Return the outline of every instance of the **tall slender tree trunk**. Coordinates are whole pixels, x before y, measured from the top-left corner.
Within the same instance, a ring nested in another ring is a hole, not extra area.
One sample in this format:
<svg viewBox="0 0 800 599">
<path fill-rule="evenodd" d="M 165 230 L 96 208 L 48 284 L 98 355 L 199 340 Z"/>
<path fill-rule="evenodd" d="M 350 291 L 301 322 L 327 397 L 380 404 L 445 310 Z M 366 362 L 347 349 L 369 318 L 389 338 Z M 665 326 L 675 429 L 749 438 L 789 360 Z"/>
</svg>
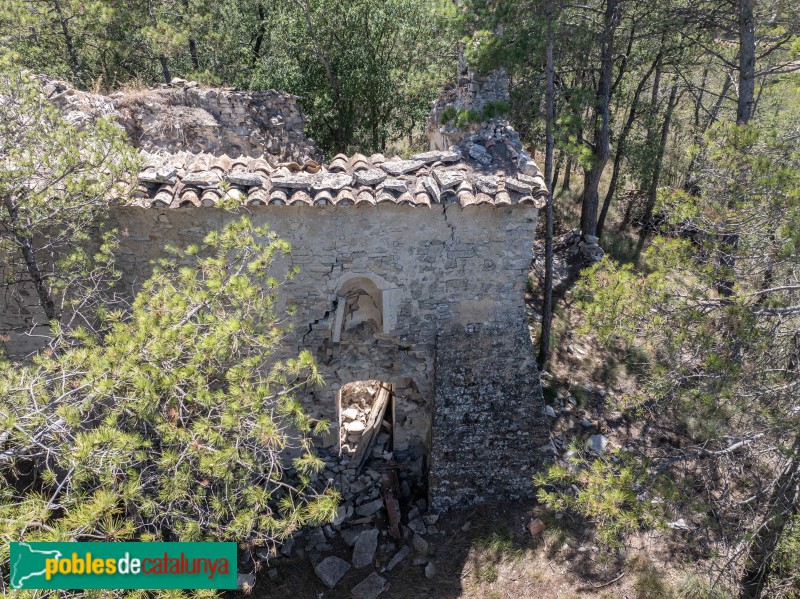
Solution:
<svg viewBox="0 0 800 599">
<path fill-rule="evenodd" d="M 545 166 L 545 181 L 548 191 L 547 203 L 545 208 L 546 214 L 545 255 L 545 277 L 542 322 L 537 361 L 540 369 L 547 363 L 550 353 L 551 332 L 553 308 L 553 198 L 552 190 L 553 186 L 553 165 L 554 143 L 553 127 L 554 115 L 554 81 L 552 19 L 552 6 L 548 3 L 547 8 L 546 88 L 546 143 Z"/>
<path fill-rule="evenodd" d="M 61 0 L 53 0 L 53 6 L 58 19 L 64 40 L 65 46 L 67 53 L 67 57 L 75 83 L 80 84 L 80 65 L 72 36 L 69 28 L 67 16 L 63 13 Z"/>
<path fill-rule="evenodd" d="M 751 119 L 754 101 L 755 87 L 755 35 L 753 11 L 754 0 L 739 0 L 738 20 L 739 24 L 739 85 L 737 105 L 737 125 L 747 125 Z M 734 272 L 739 241 L 739 235 L 736 231 L 723 233 L 720 237 L 719 262 L 724 278 L 717 283 L 717 291 L 724 299 L 732 296 L 735 283 Z M 731 197 L 727 206 L 731 209 L 735 208 L 738 198 Z"/>
<path fill-rule="evenodd" d="M 737 124 L 746 124 L 751 120 L 755 91 L 755 26 L 753 12 L 754 0 L 739 0 L 738 18 L 739 22 L 739 91 L 737 107 Z"/>
<path fill-rule="evenodd" d="M 599 184 L 610 153 L 610 110 L 611 88 L 613 81 L 614 53 L 614 41 L 619 19 L 617 4 L 618 0 L 606 0 L 606 7 L 604 13 L 604 28 L 601 44 L 601 71 L 595 99 L 595 125 L 593 158 L 591 167 L 585 170 L 585 180 L 580 224 L 583 238 L 589 235 L 596 236 L 596 231 L 599 202 Z"/>
<path fill-rule="evenodd" d="M 726 77 L 721 91 L 705 122 L 698 131 L 695 137 L 695 143 L 699 145 L 702 141 L 703 137 L 710 127 L 716 122 L 723 103 L 732 84 L 732 77 Z M 683 186 L 684 190 L 688 191 L 692 193 L 697 193 L 696 183 L 694 179 L 694 170 L 696 166 L 699 154 L 695 152 L 690 160 Z"/>
<path fill-rule="evenodd" d="M 550 194 L 553 195 L 554 191 L 557 186 L 560 173 L 563 162 L 563 151 L 559 156 L 555 163 L 552 183 L 550 188 L 547 188 L 550 190 Z"/>
<path fill-rule="evenodd" d="M 9 216 L 10 228 L 19 247 L 27 269 L 36 290 L 39 301 L 49 321 L 59 318 L 55 303 L 48 290 L 39 266 L 32 238 L 24 233 L 24 225 L 17 206 L 10 196 L 4 196 L 3 203 Z"/>
<path fill-rule="evenodd" d="M 783 533 L 792 516 L 797 515 L 800 501 L 800 435 L 794 442 L 791 460 L 781 474 L 768 502 L 766 512 L 751 542 L 746 563 L 740 582 L 739 599 L 761 599 L 771 573 L 773 558 Z"/>
<path fill-rule="evenodd" d="M 572 156 L 568 156 L 566 163 L 561 191 L 562 192 L 571 190 L 571 175 L 573 168 L 573 160 Z"/>
<path fill-rule="evenodd" d="M 166 83 L 171 83 L 172 77 L 168 65 L 167 57 L 164 53 L 159 54 L 159 59 L 161 66 L 163 75 Z"/>
<path fill-rule="evenodd" d="M 172 77 L 168 65 L 168 61 L 166 55 L 163 53 L 159 53 L 158 58 L 162 69 L 162 73 L 167 84 L 171 83 Z M 154 10 L 152 0 L 148 4 L 148 14 L 152 27 L 157 27 L 158 23 Z"/>
<path fill-rule="evenodd" d="M 266 31 L 265 30 L 265 14 L 263 5 L 260 1 L 257 5 L 257 12 L 259 23 L 252 54 L 252 63 L 254 66 L 260 57 L 261 49 Z"/>
<path fill-rule="evenodd" d="M 194 71 L 199 71 L 200 68 L 197 50 L 196 40 L 193 36 L 189 36 L 188 41 L 188 46 L 190 57 L 193 67 Z M 185 10 L 184 18 L 189 21 L 189 12 L 190 8 L 189 4 L 189 0 L 183 0 L 184 12 Z"/>
<path fill-rule="evenodd" d="M 631 130 L 637 114 L 637 108 L 640 96 L 649 78 L 661 60 L 662 53 L 660 51 L 655 60 L 650 68 L 641 79 L 634 93 L 626 121 L 620 133 L 617 143 L 617 147 L 613 165 L 612 175 L 599 217 L 597 227 L 597 237 L 601 237 L 611 202 L 616 192 L 622 161 L 625 155 L 627 140 Z"/>
<path fill-rule="evenodd" d="M 677 101 L 677 96 L 678 88 L 677 84 L 673 84 L 670 94 L 661 132 L 661 136 L 657 154 L 653 167 L 652 175 L 648 190 L 648 195 L 644 217 L 635 254 L 635 261 L 638 262 L 639 257 L 644 246 L 648 230 L 648 226 L 652 217 L 656 201 L 664 154 L 666 148 L 672 115 Z"/>
</svg>

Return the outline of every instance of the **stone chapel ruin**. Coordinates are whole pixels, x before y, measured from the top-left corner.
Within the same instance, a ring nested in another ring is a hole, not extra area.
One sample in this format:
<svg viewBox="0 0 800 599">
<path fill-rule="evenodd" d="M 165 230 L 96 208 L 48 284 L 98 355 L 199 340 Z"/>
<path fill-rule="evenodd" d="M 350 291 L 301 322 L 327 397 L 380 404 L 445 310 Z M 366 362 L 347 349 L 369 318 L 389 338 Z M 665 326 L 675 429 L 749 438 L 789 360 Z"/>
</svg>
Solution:
<svg viewBox="0 0 800 599">
<path fill-rule="evenodd" d="M 323 165 L 318 150 L 303 133 L 304 120 L 295 97 L 280 93 L 206 89 L 181 79 L 145 93 L 100 96 L 77 91 L 60 82 L 43 80 L 45 92 L 76 125 L 101 115 L 113 114 L 145 159 L 136 190 L 118 199 L 111 212 L 111 225 L 127 233 L 118 254 L 126 286 L 134 289 L 148 277 L 153 259 L 163 257 L 165 245 L 200 244 L 206 234 L 238 216 L 214 207 L 218 201 L 235 199 L 252 218 L 292 244 L 291 258 L 283 267 L 297 266 L 300 273 L 283 288 L 283 298 L 296 309 L 286 351 L 312 350 L 326 385 L 308 390 L 302 399 L 311 416 L 329 418 L 333 432 L 319 444 L 327 466 L 320 483 L 337 485 L 349 503 L 344 517 L 363 517 L 380 510 L 387 472 L 401 497 L 423 494 L 438 508 L 531 496 L 531 478 L 544 456 L 549 439 L 537 369 L 525 316 L 524 296 L 538 211 L 546 194 L 542 177 L 506 120 L 494 118 L 462 132 L 440 123 L 442 106 L 471 107 L 497 97 L 499 76 L 481 80 L 464 68 L 459 81 L 436 102 L 429 126 L 430 150 L 406 158 L 339 154 Z M 0 299 L 3 328 L 9 332 L 8 353 L 25 353 L 25 332 L 43 321 L 32 295 Z"/>
</svg>

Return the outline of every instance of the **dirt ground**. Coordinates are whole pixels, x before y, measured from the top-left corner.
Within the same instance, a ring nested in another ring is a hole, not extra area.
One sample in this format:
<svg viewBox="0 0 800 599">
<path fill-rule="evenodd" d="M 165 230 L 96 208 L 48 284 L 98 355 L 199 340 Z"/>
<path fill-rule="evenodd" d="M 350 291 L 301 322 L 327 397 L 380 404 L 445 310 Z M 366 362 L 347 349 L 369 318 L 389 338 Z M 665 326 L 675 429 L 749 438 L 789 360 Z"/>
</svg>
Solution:
<svg viewBox="0 0 800 599">
<path fill-rule="evenodd" d="M 447 513 L 439 521 L 439 534 L 427 536 L 431 546 L 430 556 L 424 557 L 412 553 L 391 572 L 381 571 L 397 549 L 376 560 L 376 568 L 350 569 L 333 591 L 324 586 L 315 575 L 308 558 L 284 560 L 275 563 L 278 575 L 273 579 L 267 575 L 267 565 L 257 573 L 257 584 L 249 596 L 253 598 L 343 599 L 351 597 L 351 589 L 372 572 L 377 571 L 389 584 L 380 599 L 516 599 L 545 597 L 555 599 L 591 598 L 624 599 L 671 597 L 665 593 L 671 581 L 679 580 L 690 567 L 688 561 L 682 565 L 679 548 L 656 533 L 636 539 L 626 551 L 604 554 L 591 541 L 591 530 L 583 523 L 554 519 L 535 506 L 515 504 L 489 504 L 470 510 L 458 510 Z M 548 525 L 542 534 L 532 537 L 526 526 L 535 517 L 541 517 Z M 430 560 L 436 572 L 429 579 L 424 570 Z M 337 552 L 344 559 L 351 557 L 343 545 Z M 666 566 L 667 561 L 679 567 Z"/>
</svg>

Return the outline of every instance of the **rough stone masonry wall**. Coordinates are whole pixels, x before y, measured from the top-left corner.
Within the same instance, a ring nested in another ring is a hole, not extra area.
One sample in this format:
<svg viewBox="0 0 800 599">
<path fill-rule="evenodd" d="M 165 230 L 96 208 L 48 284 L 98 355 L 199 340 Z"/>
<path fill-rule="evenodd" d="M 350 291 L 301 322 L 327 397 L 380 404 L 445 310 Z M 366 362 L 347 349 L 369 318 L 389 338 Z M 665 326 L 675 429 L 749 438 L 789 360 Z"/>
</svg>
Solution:
<svg viewBox="0 0 800 599">
<path fill-rule="evenodd" d="M 113 116 L 125 130 L 133 146 L 149 152 L 204 152 L 216 155 L 228 154 L 233 157 L 271 155 L 280 160 L 294 160 L 302 162 L 309 158 L 319 160 L 321 156 L 313 141 L 304 135 L 305 118 L 301 112 L 296 96 L 278 91 L 247 92 L 224 88 L 206 88 L 180 79 L 153 89 L 118 91 L 106 96 L 76 90 L 67 83 L 41 76 L 43 89 L 48 98 L 58 106 L 70 122 L 79 125 L 107 115 Z"/>
<path fill-rule="evenodd" d="M 505 496 L 530 494 L 531 484 L 521 485 L 541 460 L 536 449 L 547 441 L 546 420 L 530 342 L 525 329 L 524 294 L 537 212 L 532 206 L 516 205 L 510 207 L 438 205 L 426 210 L 384 204 L 360 208 L 273 206 L 251 209 L 255 224 L 265 224 L 292 244 L 291 263 L 301 271 L 283 290 L 284 297 L 297 307 L 293 330 L 286 343 L 293 352 L 308 347 L 317 357 L 326 386 L 310 391 L 303 399 L 309 412 L 332 421 L 332 434 L 322 442 L 332 456 L 338 454 L 336 390 L 346 383 L 362 380 L 378 380 L 395 385 L 394 459 L 412 465 L 405 475 L 418 481 L 429 475 L 431 498 L 443 507 Z M 149 275 L 151 259 L 162 256 L 164 245 L 198 243 L 208 231 L 220 228 L 232 215 L 217 209 L 156 210 L 127 207 L 114 209 L 112 223 L 129 232 L 119 252 L 127 286 L 136 287 Z M 344 321 L 339 342 L 334 341 L 337 307 L 346 291 L 360 286 L 376 295 L 382 310 L 381 323 L 352 319 Z M 348 484 L 342 475 L 336 485 Z"/>
<path fill-rule="evenodd" d="M 452 122 L 443 124 L 442 117 L 448 106 L 457 110 L 473 110 L 481 114 L 487 104 L 509 103 L 509 82 L 505 70 L 501 68 L 481 75 L 468 65 L 462 47 L 459 52 L 458 82 L 445 88 L 433 103 L 428 121 L 427 130 L 431 150 L 446 149 L 461 142 L 463 138 L 481 128 L 485 128 L 486 122 L 471 125 L 466 129 L 460 129 Z M 506 138 L 513 139 L 520 149 L 519 136 L 509 125 L 505 119 L 494 119 L 493 125 L 497 127 L 503 125 L 507 130 Z"/>
</svg>

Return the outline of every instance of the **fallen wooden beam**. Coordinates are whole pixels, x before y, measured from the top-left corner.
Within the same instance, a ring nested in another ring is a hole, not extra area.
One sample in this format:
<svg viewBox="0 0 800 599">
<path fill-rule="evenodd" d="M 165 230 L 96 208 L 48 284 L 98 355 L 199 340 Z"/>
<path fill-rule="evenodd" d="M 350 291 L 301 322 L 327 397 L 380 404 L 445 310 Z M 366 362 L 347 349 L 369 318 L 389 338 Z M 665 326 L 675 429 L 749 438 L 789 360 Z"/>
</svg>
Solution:
<svg viewBox="0 0 800 599">
<path fill-rule="evenodd" d="M 351 463 L 354 467 L 357 475 L 360 473 L 368 457 L 377 438 L 378 433 L 391 396 L 391 391 L 389 387 L 382 384 L 374 402 L 367 421 L 366 426 L 356 450 L 351 459 Z"/>
</svg>

